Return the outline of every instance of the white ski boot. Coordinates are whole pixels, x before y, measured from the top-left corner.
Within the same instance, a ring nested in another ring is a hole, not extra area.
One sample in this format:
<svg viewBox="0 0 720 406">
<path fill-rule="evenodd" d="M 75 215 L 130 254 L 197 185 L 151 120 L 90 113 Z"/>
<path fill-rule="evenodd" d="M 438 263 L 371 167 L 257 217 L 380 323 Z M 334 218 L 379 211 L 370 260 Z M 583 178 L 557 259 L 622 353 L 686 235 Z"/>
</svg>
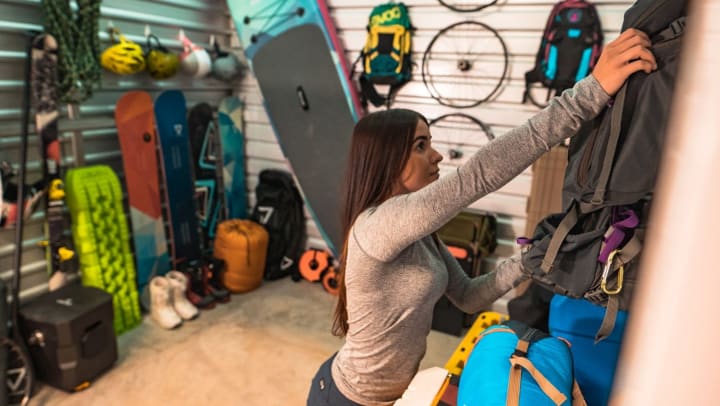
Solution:
<svg viewBox="0 0 720 406">
<path fill-rule="evenodd" d="M 166 278 L 169 280 L 172 292 L 173 302 L 174 309 L 180 317 L 185 320 L 190 320 L 194 319 L 199 315 L 199 311 L 188 299 L 186 294 L 187 284 L 187 277 L 181 272 L 174 270 L 167 273 Z"/>
<path fill-rule="evenodd" d="M 151 310 L 151 316 L 160 327 L 167 329 L 172 329 L 182 325 L 182 320 L 173 308 L 173 291 L 168 278 L 161 276 L 155 276 L 150 282 Z"/>
</svg>

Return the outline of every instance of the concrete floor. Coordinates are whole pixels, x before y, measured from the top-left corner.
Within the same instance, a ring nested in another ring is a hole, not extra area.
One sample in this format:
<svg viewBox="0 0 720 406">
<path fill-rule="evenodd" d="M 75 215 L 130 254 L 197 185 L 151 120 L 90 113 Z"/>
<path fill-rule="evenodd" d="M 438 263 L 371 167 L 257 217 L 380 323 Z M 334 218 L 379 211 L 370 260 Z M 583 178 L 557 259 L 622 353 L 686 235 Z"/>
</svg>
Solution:
<svg viewBox="0 0 720 406">
<path fill-rule="evenodd" d="M 31 400 L 30 405 L 104 405 L 228 405 L 273 406 L 304 405 L 310 381 L 320 364 L 340 347 L 342 341 L 329 333 L 335 298 L 324 291 L 320 285 L 303 282 L 295 283 L 287 278 L 278 281 L 267 282 L 252 293 L 233 295 L 231 302 L 201 313 L 200 318 L 186 323 L 177 330 L 168 331 L 157 327 L 149 317 L 145 317 L 143 324 L 118 338 L 119 358 L 114 367 L 96 380 L 83 392 L 69 394 L 43 385 Z M 420 367 L 443 366 L 462 338 L 432 331 L 428 339 L 428 351 Z"/>
</svg>

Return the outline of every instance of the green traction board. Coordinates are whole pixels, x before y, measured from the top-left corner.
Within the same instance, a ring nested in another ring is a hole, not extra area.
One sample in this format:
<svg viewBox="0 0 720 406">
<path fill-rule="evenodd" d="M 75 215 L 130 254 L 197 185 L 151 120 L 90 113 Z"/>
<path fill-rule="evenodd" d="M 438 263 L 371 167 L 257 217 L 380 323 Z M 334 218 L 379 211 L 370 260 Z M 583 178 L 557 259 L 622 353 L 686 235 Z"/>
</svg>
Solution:
<svg viewBox="0 0 720 406">
<path fill-rule="evenodd" d="M 81 278 L 83 285 L 97 287 L 113 295 L 114 319 L 114 330 L 118 336 L 138 325 L 142 321 L 136 284 L 136 273 L 131 247 L 128 224 L 123 208 L 123 196 L 119 179 L 111 168 L 105 165 L 92 166 L 72 169 L 67 173 L 65 185 L 67 196 L 67 202 L 72 218 L 72 233 L 80 264 Z"/>
</svg>

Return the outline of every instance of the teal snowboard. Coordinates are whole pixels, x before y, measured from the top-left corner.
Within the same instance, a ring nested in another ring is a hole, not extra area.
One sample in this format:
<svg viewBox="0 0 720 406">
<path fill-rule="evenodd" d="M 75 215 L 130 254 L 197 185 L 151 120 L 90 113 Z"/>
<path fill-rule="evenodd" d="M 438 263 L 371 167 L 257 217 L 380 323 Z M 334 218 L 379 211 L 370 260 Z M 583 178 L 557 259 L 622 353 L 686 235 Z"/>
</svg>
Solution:
<svg viewBox="0 0 720 406">
<path fill-rule="evenodd" d="M 238 97 L 228 97 L 221 100 L 218 111 L 218 123 L 222 155 L 222 174 L 224 190 L 226 217 L 230 219 L 246 219 L 248 216 L 247 189 L 245 167 L 245 139 L 243 131 L 243 114 L 244 104 Z"/>
</svg>

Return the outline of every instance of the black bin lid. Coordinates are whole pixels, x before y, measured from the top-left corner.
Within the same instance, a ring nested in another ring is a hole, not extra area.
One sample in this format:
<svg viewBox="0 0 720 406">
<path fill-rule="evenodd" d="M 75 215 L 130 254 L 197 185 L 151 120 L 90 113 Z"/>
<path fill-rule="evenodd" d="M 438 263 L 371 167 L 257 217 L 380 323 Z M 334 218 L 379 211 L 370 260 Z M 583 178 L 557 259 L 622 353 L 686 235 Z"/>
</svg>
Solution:
<svg viewBox="0 0 720 406">
<path fill-rule="evenodd" d="M 74 282 L 57 290 L 48 292 L 40 296 L 26 304 L 21 306 L 20 312 L 25 320 L 32 320 L 36 322 L 58 324 L 72 321 L 107 302 L 112 302 L 112 296 L 108 293 L 95 287 L 83 286 Z"/>
</svg>

